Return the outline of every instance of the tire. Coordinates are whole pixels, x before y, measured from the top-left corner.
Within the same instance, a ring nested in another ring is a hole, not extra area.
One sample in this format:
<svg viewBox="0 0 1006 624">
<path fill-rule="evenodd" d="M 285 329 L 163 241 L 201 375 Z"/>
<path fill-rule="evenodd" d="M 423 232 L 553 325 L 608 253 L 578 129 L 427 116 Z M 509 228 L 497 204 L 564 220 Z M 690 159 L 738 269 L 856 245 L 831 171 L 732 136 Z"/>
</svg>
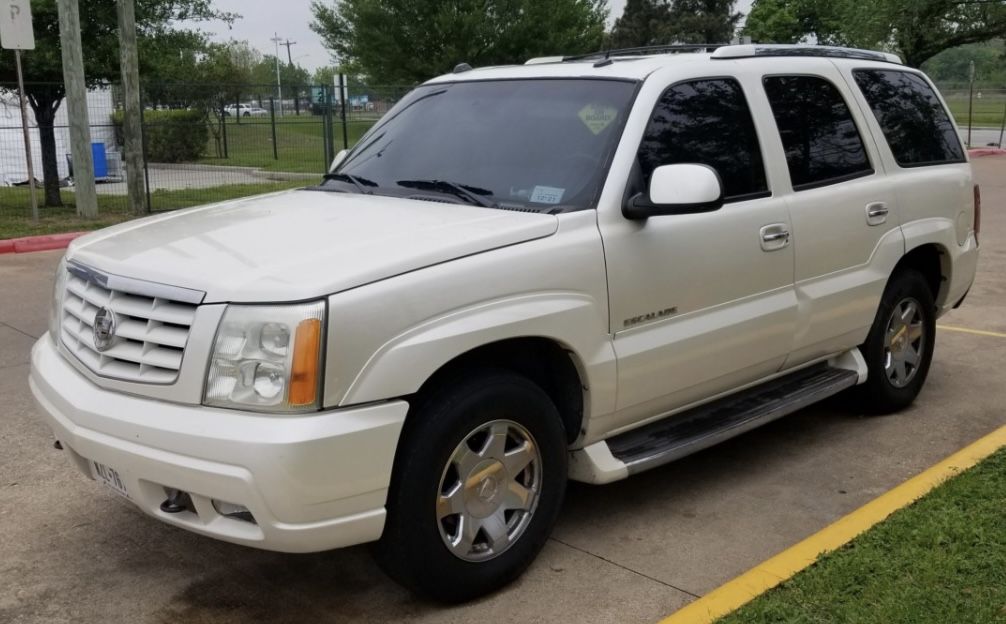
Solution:
<svg viewBox="0 0 1006 624">
<path fill-rule="evenodd" d="M 389 576 L 408 588 L 436 600 L 453 603 L 467 601 L 505 586 L 522 574 L 543 547 L 555 523 L 565 492 L 567 477 L 567 442 L 559 413 L 547 394 L 530 380 L 510 372 L 490 370 L 445 384 L 417 401 L 410 412 L 396 458 L 387 505 L 387 517 L 383 536 L 374 549 L 377 561 Z M 511 492 L 515 482 L 524 488 L 525 498 Z M 494 459 L 502 448 L 505 463 Z"/>
<path fill-rule="evenodd" d="M 906 408 L 915 400 L 924 385 L 935 349 L 935 308 L 934 297 L 925 278 L 916 270 L 905 270 L 894 275 L 885 289 L 877 315 L 865 342 L 860 348 L 868 367 L 868 377 L 866 383 L 859 387 L 859 397 L 865 412 L 876 414 L 889 414 Z M 908 317 L 908 325 L 902 325 L 894 316 L 896 310 L 901 318 Z M 894 342 L 888 345 L 889 333 Z"/>
<path fill-rule="evenodd" d="M 246 111 L 246 112 L 243 113 L 243 117 L 247 117 L 245 118 L 251 117 L 251 113 Z"/>
</svg>

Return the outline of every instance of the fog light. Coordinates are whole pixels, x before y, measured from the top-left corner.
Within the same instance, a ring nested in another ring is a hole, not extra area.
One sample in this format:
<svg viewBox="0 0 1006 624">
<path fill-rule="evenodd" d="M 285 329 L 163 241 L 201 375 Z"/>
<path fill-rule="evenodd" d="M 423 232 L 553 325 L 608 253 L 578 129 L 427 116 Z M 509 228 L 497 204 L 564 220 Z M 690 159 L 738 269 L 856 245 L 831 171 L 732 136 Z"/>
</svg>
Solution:
<svg viewBox="0 0 1006 624">
<path fill-rule="evenodd" d="M 223 516 L 248 522 L 255 523 L 254 517 L 248 508 L 245 506 L 213 499 L 212 502 L 213 507 L 219 514 Z"/>
</svg>

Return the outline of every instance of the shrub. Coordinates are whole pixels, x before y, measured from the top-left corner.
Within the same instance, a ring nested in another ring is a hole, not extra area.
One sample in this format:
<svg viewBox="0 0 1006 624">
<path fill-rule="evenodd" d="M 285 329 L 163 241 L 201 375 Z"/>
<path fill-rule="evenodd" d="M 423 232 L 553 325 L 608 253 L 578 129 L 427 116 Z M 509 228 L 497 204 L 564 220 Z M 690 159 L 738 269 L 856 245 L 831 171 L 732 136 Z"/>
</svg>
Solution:
<svg viewBox="0 0 1006 624">
<path fill-rule="evenodd" d="M 143 116 L 143 122 L 146 146 L 147 159 L 152 162 L 175 163 L 192 161 L 201 157 L 207 148 L 209 133 L 206 112 L 193 110 L 145 110 Z M 123 111 L 117 111 L 111 116 L 115 127 L 116 141 L 119 146 L 123 145 Z"/>
</svg>

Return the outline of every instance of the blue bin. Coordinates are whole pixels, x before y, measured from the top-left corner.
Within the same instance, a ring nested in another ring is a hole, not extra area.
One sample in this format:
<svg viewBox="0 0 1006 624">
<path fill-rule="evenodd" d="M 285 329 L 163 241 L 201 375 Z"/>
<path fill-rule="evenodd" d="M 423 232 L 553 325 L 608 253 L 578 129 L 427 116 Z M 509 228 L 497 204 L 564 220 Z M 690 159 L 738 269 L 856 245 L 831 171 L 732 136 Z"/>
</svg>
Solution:
<svg viewBox="0 0 1006 624">
<path fill-rule="evenodd" d="M 108 177 L 108 165 L 105 145 L 102 143 L 92 143 L 92 154 L 95 179 L 102 179 Z"/>
</svg>

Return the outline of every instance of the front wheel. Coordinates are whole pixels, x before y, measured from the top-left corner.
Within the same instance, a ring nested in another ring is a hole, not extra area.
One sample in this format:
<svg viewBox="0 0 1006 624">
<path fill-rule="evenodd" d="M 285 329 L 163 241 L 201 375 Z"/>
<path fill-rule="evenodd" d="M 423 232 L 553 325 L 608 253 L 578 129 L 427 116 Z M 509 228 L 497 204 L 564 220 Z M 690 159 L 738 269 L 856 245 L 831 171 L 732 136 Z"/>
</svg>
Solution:
<svg viewBox="0 0 1006 624">
<path fill-rule="evenodd" d="M 490 371 L 444 386 L 419 401 L 411 412 L 396 461 L 387 507 L 388 513 L 383 537 L 376 547 L 378 561 L 390 576 L 409 588 L 439 600 L 451 602 L 466 601 L 501 587 L 518 577 L 534 559 L 549 536 L 556 519 L 566 487 L 566 435 L 557 410 L 547 394 L 530 380 L 505 371 Z"/>
<path fill-rule="evenodd" d="M 883 414 L 895 412 L 909 406 L 920 392 L 928 373 L 935 348 L 935 306 L 932 292 L 923 276 L 918 271 L 908 270 L 894 276 L 885 290 L 878 313 L 867 339 L 861 349 L 869 369 L 867 382 L 859 389 L 864 409 L 872 413 Z"/>
</svg>

